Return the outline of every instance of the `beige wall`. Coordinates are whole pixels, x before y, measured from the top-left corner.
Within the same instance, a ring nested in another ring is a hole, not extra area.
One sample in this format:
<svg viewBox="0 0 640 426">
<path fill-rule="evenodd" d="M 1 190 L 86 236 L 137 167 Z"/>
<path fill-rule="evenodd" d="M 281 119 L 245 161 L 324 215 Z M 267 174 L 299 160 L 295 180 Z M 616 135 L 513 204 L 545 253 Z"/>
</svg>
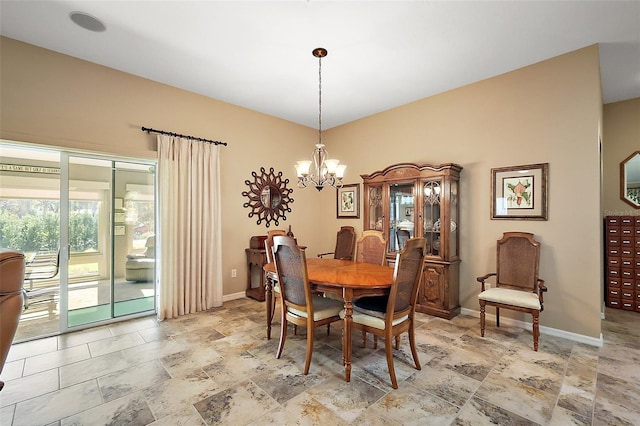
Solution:
<svg viewBox="0 0 640 426">
<path fill-rule="evenodd" d="M 541 275 L 549 286 L 541 325 L 595 338 L 600 337 L 601 241 L 600 200 L 592 192 L 600 186 L 599 131 L 601 120 L 601 96 L 597 46 L 593 46 L 332 129 L 324 133 L 329 153 L 348 164 L 346 183 L 362 182 L 359 176 L 398 162 L 458 163 L 463 166 L 461 189 L 461 305 L 477 311 L 477 276 L 493 270 L 495 242 L 505 230 L 532 231 L 542 243 Z M 251 235 L 265 234 L 265 228 L 248 219 L 241 194 L 252 171 L 264 166 L 282 170 L 295 186 L 294 160 L 309 157 L 318 132 L 312 129 L 4 38 L 0 39 L 1 68 L 0 138 L 146 158 L 155 158 L 155 140 L 138 129 L 147 126 L 230 142 L 222 151 L 223 192 L 224 294 L 229 295 L 243 290 L 246 280 L 244 253 Z M 543 162 L 550 163 L 549 221 L 505 221 L 489 220 L 490 168 Z M 308 246 L 309 256 L 332 249 L 337 228 L 346 224 L 362 229 L 361 220 L 335 218 L 335 190 L 294 189 L 292 211 L 281 227 L 291 226 L 298 239 Z M 238 278 L 230 278 L 230 269 L 238 269 Z"/>
<path fill-rule="evenodd" d="M 506 231 L 531 231 L 543 245 L 539 276 L 546 280 L 549 291 L 545 297 L 545 309 L 541 319 L 542 325 L 596 338 L 600 337 L 600 319 L 602 278 L 601 259 L 600 201 L 594 189 L 600 187 L 599 127 L 601 120 L 601 96 L 597 46 L 581 50 L 366 118 L 328 131 L 326 139 L 333 155 L 349 162 L 349 182 L 358 180 L 353 175 L 369 173 L 397 162 L 460 163 L 464 168 L 461 175 L 461 241 L 460 300 L 462 307 L 478 311 L 476 276 L 495 270 L 495 241 Z M 549 221 L 490 220 L 490 168 L 549 162 Z M 323 218 L 331 218 L 333 205 L 324 205 Z M 331 230 L 339 224 L 327 219 L 322 226 Z M 527 321 L 531 320 L 523 316 L 516 317 Z"/>
<path fill-rule="evenodd" d="M 633 207 L 620 199 L 620 163 L 636 151 L 640 151 L 640 98 L 628 100 L 604 105 L 603 150 L 603 215 L 640 215 L 640 210 Z"/>
<path fill-rule="evenodd" d="M 224 295 L 245 291 L 246 285 L 246 263 L 245 250 L 252 235 L 262 235 L 267 231 L 265 227 L 248 218 L 241 192 L 249 188 L 243 182 L 262 166 L 284 172 L 286 178 L 294 179 L 293 159 L 309 156 L 317 136 L 317 130 L 309 128 L 104 67 L 3 37 L 0 42 L 0 139 L 34 143 L 148 159 L 156 157 L 155 137 L 139 130 L 142 126 L 155 128 L 229 142 L 228 146 L 221 149 L 223 213 L 223 235 Z M 293 232 L 304 241 L 318 240 L 321 231 L 314 223 L 318 216 L 316 191 L 300 191 L 296 188 L 293 193 L 292 213 L 282 225 L 292 225 Z M 231 278 L 231 269 L 238 269 L 238 278 Z"/>
</svg>

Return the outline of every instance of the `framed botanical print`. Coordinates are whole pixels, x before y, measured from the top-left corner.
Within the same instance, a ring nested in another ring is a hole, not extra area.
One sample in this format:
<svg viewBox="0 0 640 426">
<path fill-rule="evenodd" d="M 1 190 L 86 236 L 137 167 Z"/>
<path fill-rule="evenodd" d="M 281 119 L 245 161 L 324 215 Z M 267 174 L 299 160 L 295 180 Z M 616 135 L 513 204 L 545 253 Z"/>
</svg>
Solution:
<svg viewBox="0 0 640 426">
<path fill-rule="evenodd" d="M 359 183 L 354 184 L 344 185 L 337 189 L 337 218 L 359 218 L 360 216 L 359 202 L 360 198 L 359 193 Z"/>
<path fill-rule="evenodd" d="M 491 169 L 491 219 L 547 220 L 548 174 L 548 163 L 515 166 Z"/>
</svg>

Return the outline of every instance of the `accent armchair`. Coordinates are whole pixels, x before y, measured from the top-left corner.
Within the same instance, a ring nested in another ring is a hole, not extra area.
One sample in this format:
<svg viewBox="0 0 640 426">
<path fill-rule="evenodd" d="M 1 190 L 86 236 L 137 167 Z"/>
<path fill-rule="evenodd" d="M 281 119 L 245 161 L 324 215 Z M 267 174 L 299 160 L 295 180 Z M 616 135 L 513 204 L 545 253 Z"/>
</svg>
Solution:
<svg viewBox="0 0 640 426">
<path fill-rule="evenodd" d="M 533 349 L 538 352 L 539 328 L 539 315 L 543 310 L 543 293 L 547 291 L 544 281 L 538 277 L 540 252 L 540 243 L 534 239 L 533 234 L 522 232 L 505 232 L 501 239 L 497 241 L 497 271 L 477 278 L 482 287 L 478 297 L 480 306 L 481 336 L 484 337 L 485 331 L 485 313 L 487 305 L 496 307 L 496 326 L 499 327 L 500 309 L 501 308 L 532 314 Z M 491 277 L 495 277 L 495 285 L 489 289 L 486 281 Z"/>
</svg>

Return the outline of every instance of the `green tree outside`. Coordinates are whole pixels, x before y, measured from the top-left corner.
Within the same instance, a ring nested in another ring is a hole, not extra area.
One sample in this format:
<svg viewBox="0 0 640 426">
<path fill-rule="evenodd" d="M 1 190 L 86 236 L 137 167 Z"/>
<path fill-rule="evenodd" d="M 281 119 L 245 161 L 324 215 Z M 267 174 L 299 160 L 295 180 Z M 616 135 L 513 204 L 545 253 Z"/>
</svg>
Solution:
<svg viewBox="0 0 640 426">
<path fill-rule="evenodd" d="M 59 201 L 49 200 L 3 199 L 0 202 L 0 246 L 24 252 L 56 252 L 59 247 L 59 232 L 60 226 Z M 69 228 L 71 252 L 74 253 L 92 251 L 98 251 L 98 215 L 100 203 L 92 201 L 70 201 L 70 209 Z"/>
</svg>

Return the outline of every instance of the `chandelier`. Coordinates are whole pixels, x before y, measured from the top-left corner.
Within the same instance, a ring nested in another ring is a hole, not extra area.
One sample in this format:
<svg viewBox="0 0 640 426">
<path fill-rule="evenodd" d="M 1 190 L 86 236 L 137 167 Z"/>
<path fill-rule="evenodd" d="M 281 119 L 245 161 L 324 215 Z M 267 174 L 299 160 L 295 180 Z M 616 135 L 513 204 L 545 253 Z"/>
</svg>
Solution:
<svg viewBox="0 0 640 426">
<path fill-rule="evenodd" d="M 319 90 L 318 141 L 312 154 L 312 161 L 307 160 L 299 161 L 295 164 L 298 180 L 298 187 L 303 188 L 312 185 L 319 191 L 328 185 L 337 188 L 342 187 L 342 179 L 347 165 L 339 164 L 339 160 L 335 159 L 328 159 L 328 154 L 322 141 L 322 75 L 321 66 L 322 58 L 327 56 L 327 50 L 323 48 L 317 48 L 312 51 L 313 56 L 318 57 L 319 67 Z M 312 163 L 314 168 L 310 171 Z"/>
</svg>

